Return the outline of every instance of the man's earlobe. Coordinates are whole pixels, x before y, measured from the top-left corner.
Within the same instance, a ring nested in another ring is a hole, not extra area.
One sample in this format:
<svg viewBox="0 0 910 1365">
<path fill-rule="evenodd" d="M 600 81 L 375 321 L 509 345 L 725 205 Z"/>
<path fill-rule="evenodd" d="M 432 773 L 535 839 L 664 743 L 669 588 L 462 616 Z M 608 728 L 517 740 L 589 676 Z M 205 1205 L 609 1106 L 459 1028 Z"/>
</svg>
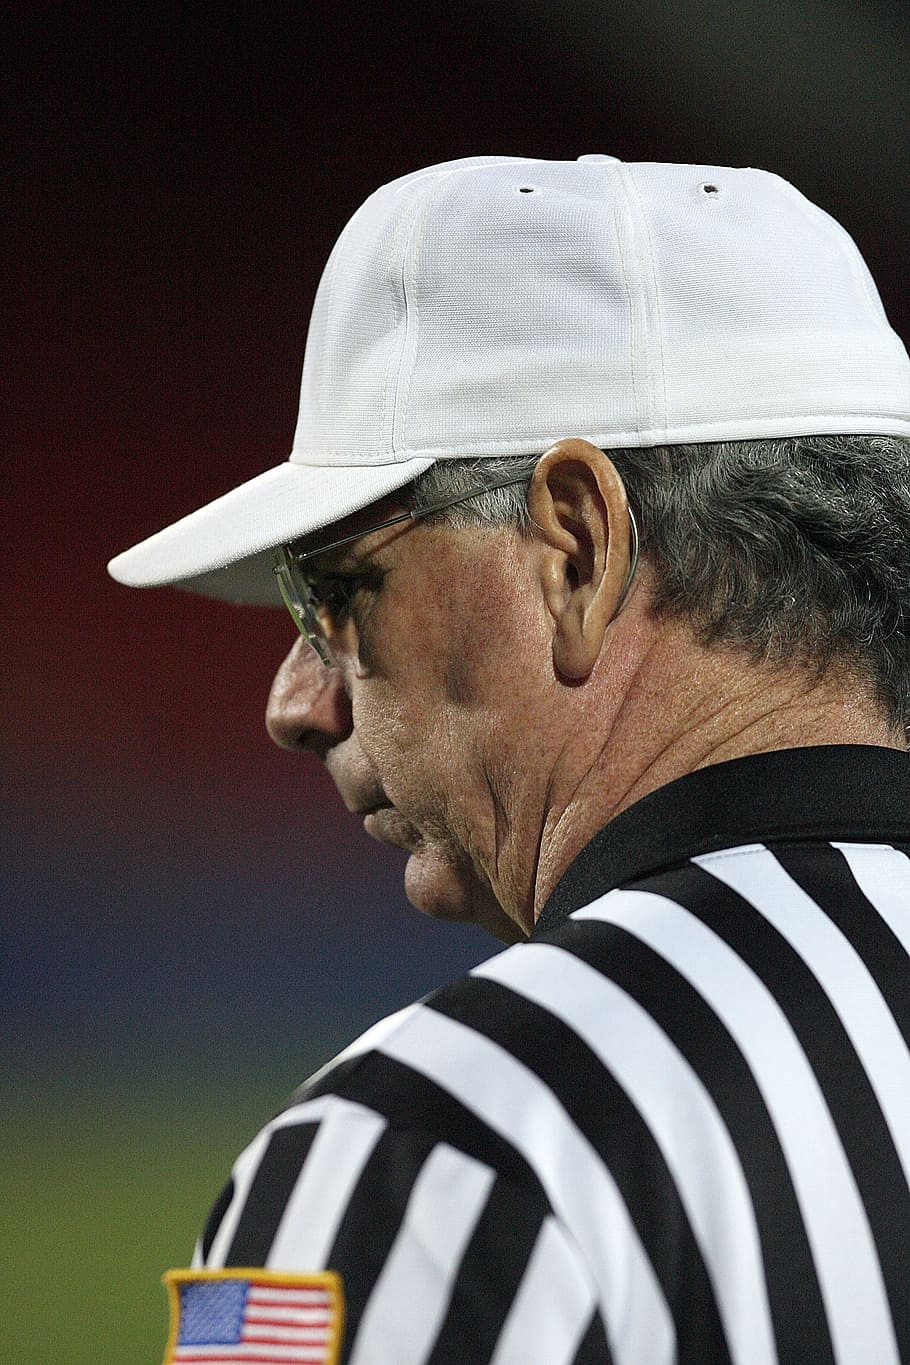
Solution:
<svg viewBox="0 0 910 1365">
<path fill-rule="evenodd" d="M 570 438 L 555 443 L 537 464 L 528 493 L 528 509 L 542 543 L 541 584 L 548 612 L 553 620 L 553 662 L 562 677 L 578 682 L 591 675 L 603 646 L 604 636 L 622 598 L 630 563 L 630 525 L 624 485 L 614 465 L 604 453 L 584 439 Z"/>
</svg>

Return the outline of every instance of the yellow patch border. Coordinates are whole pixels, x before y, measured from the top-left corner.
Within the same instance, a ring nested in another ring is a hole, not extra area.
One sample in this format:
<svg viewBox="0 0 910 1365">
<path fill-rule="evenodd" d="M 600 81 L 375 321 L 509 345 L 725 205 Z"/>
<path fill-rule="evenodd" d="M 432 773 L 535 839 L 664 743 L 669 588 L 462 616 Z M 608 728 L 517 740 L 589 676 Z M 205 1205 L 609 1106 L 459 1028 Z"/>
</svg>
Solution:
<svg viewBox="0 0 910 1365">
<path fill-rule="evenodd" d="M 185 1283 L 224 1280 L 255 1279 L 258 1284 L 303 1288 L 322 1288 L 328 1290 L 332 1301 L 333 1319 L 332 1333 L 328 1345 L 327 1365 L 338 1365 L 343 1335 L 345 1312 L 344 1290 L 340 1275 L 333 1271 L 304 1273 L 297 1273 L 266 1270 L 260 1267 L 232 1267 L 224 1269 L 175 1269 L 167 1271 L 161 1278 L 168 1292 L 170 1311 L 170 1329 L 163 1365 L 174 1365 L 173 1357 L 180 1326 L 180 1286 Z"/>
</svg>

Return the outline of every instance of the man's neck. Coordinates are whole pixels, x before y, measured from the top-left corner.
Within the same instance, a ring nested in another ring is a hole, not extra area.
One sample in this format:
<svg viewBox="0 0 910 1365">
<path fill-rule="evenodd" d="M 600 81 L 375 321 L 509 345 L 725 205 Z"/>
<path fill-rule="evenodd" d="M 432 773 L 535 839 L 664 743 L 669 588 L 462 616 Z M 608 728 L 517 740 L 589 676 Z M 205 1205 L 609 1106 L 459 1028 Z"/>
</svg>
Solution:
<svg viewBox="0 0 910 1365">
<path fill-rule="evenodd" d="M 730 650 L 700 648 L 682 627 L 670 625 L 657 630 L 626 683 L 621 697 L 607 705 L 602 744 L 564 806 L 552 805 L 541 843 L 534 897 L 535 919 L 564 871 L 594 834 L 623 810 L 651 792 L 697 769 L 751 754 L 788 748 L 836 744 L 865 744 L 907 750 L 905 734 L 889 726 L 875 700 L 852 672 L 833 665 L 822 678 L 802 669 L 754 664 Z"/>
</svg>

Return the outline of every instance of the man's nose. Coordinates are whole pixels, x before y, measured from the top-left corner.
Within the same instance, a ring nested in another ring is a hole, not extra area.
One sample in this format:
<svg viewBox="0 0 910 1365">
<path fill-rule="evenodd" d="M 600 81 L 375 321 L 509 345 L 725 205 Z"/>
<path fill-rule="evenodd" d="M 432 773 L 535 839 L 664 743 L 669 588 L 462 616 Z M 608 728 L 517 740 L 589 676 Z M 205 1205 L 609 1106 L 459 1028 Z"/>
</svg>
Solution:
<svg viewBox="0 0 910 1365">
<path fill-rule="evenodd" d="M 266 728 L 274 742 L 285 749 L 305 748 L 316 752 L 323 760 L 328 750 L 351 735 L 353 726 L 350 700 L 345 690 L 341 670 L 324 665 L 310 645 L 301 637 L 294 645 L 277 671 L 270 693 L 266 713 Z"/>
</svg>

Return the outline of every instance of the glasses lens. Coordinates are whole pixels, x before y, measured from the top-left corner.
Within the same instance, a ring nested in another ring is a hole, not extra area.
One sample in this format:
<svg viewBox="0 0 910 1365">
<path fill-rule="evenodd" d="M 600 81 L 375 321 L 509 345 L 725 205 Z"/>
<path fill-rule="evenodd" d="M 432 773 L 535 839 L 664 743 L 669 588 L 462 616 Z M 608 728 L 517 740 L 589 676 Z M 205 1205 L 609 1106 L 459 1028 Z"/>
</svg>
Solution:
<svg viewBox="0 0 910 1365">
<path fill-rule="evenodd" d="M 287 550 L 282 548 L 274 566 L 274 571 L 282 597 L 299 631 L 314 649 L 323 663 L 331 667 L 335 663 L 328 645 L 323 635 L 315 603 L 308 582 Z"/>
</svg>

